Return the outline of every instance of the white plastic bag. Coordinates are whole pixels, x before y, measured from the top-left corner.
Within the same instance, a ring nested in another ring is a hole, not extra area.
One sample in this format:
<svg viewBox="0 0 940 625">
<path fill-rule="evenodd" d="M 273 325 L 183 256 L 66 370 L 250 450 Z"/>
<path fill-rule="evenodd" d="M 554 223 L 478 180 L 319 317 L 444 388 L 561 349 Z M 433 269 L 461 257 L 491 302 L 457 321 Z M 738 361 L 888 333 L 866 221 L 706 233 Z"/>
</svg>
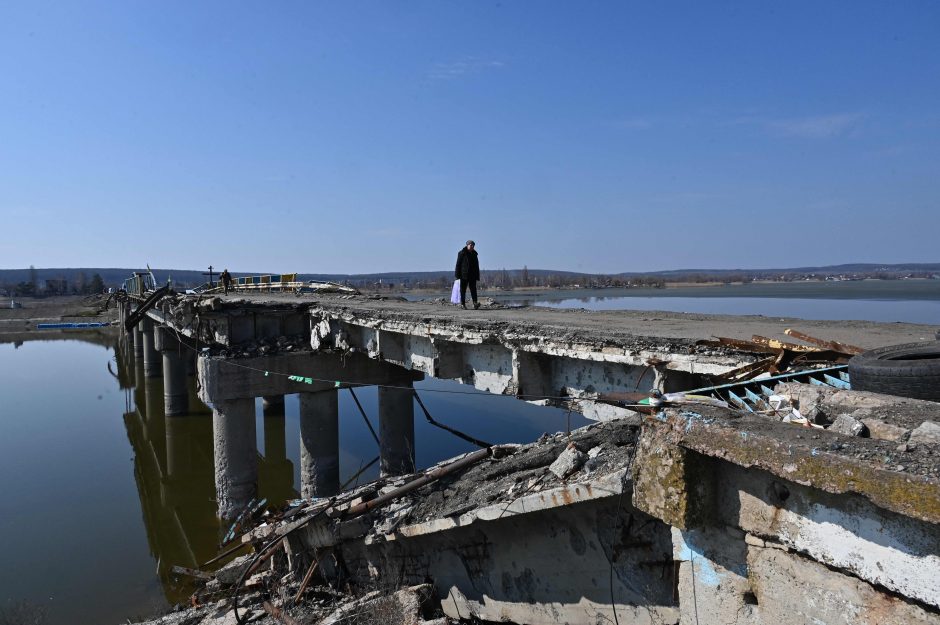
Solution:
<svg viewBox="0 0 940 625">
<path fill-rule="evenodd" d="M 460 304 L 460 280 L 458 279 L 454 281 L 452 289 L 451 299 L 451 303 L 456 304 Z"/>
</svg>

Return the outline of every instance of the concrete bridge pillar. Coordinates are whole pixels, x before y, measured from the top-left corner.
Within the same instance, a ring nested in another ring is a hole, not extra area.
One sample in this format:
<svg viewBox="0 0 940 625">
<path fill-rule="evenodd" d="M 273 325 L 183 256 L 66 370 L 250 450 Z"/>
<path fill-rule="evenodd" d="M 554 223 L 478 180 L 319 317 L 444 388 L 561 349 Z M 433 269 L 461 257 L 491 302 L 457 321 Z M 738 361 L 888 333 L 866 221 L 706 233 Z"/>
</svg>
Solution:
<svg viewBox="0 0 940 625">
<path fill-rule="evenodd" d="M 401 475 L 415 472 L 414 409 L 413 382 L 401 382 L 398 388 L 389 388 L 379 387 L 378 392 L 380 452 L 380 467 L 382 475 Z"/>
<path fill-rule="evenodd" d="M 339 491 L 339 453 L 338 396 L 335 388 L 314 393 L 300 393 L 301 485 L 301 497 L 308 498 L 332 496 Z"/>
<path fill-rule="evenodd" d="M 243 509 L 256 494 L 258 471 L 257 445 L 255 425 L 255 403 L 253 397 L 216 402 L 213 406 L 213 432 L 216 492 L 219 516 L 224 519 L 230 519 Z"/>
<path fill-rule="evenodd" d="M 157 345 L 162 355 L 162 368 L 164 387 L 165 416 L 178 416 L 187 414 L 189 408 L 188 404 L 187 367 L 186 359 L 189 349 L 181 343 L 174 332 L 168 328 L 164 326 L 156 328 Z"/>
<path fill-rule="evenodd" d="M 144 375 L 149 378 L 162 376 L 162 365 L 159 354 L 155 346 L 155 330 L 153 321 L 145 317 L 139 324 L 143 340 Z"/>
</svg>

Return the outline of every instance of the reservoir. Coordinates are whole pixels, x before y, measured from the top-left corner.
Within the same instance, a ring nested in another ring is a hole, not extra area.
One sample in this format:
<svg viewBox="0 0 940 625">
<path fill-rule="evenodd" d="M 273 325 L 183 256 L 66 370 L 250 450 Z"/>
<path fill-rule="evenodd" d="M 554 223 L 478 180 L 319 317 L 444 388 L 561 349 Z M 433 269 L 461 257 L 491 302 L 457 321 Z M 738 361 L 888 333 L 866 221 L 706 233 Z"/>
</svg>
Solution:
<svg viewBox="0 0 940 625">
<path fill-rule="evenodd" d="M 560 308 L 583 308 L 591 310 L 621 310 L 625 309 L 709 314 L 758 315 L 769 317 L 793 317 L 818 320 L 855 320 L 940 324 L 940 280 L 867 280 L 863 281 L 759 283 L 718 286 L 612 289 L 550 290 L 531 292 L 492 292 L 501 303 L 512 305 L 533 305 Z"/>
</svg>

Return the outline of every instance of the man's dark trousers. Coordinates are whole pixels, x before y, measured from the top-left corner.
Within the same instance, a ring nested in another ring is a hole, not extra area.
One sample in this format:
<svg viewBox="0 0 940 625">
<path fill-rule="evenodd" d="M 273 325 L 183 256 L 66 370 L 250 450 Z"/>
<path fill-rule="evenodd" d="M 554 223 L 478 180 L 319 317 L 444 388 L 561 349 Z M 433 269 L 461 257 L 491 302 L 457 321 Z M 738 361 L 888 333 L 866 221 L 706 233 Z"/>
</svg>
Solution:
<svg viewBox="0 0 940 625">
<path fill-rule="evenodd" d="M 468 285 L 470 290 L 472 300 L 475 304 L 477 301 L 477 295 L 476 280 L 468 280 L 460 279 L 460 290 L 461 304 L 466 304 L 466 293 Z"/>
</svg>

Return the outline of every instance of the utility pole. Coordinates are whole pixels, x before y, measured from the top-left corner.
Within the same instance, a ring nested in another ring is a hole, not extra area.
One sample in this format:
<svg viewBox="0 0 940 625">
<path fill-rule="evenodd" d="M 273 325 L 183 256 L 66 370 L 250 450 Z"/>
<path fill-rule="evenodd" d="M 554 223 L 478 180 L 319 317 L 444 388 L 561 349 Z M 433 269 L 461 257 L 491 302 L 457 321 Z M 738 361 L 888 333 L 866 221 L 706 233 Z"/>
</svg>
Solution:
<svg viewBox="0 0 940 625">
<path fill-rule="evenodd" d="M 203 272 L 202 275 L 208 275 L 210 288 L 214 287 L 213 278 L 214 272 L 213 274 L 213 269 L 212 265 L 209 265 L 208 270 L 208 272 Z"/>
</svg>

